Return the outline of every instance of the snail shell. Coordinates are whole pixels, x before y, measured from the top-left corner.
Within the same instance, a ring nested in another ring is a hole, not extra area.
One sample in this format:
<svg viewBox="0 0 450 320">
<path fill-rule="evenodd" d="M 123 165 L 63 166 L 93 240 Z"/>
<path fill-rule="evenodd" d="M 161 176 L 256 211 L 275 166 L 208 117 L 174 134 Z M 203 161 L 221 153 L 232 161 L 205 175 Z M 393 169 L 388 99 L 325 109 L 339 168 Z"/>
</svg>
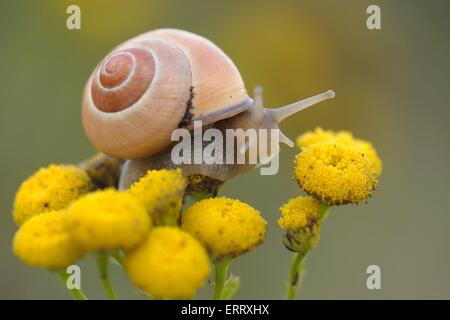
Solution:
<svg viewBox="0 0 450 320">
<path fill-rule="evenodd" d="M 138 36 L 116 47 L 95 69 L 85 86 L 82 105 L 82 118 L 85 131 L 92 144 L 101 151 L 111 156 L 123 159 L 138 159 L 148 157 L 161 151 L 171 143 L 170 137 L 174 129 L 181 127 L 192 128 L 193 121 L 202 120 L 204 125 L 231 117 L 250 108 L 253 102 L 247 93 L 240 73 L 229 57 L 219 48 L 210 41 L 200 36 L 184 31 L 173 29 L 158 29 Z"/>
</svg>

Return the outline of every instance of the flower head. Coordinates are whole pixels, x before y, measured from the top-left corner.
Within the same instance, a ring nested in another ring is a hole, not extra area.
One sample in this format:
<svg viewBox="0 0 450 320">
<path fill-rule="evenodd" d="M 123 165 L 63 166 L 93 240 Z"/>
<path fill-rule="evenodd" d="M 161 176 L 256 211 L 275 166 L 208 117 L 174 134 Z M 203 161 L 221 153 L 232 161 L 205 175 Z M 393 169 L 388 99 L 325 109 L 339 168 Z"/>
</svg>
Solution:
<svg viewBox="0 0 450 320">
<path fill-rule="evenodd" d="M 333 140 L 335 136 L 334 132 L 330 130 L 324 130 L 320 127 L 316 127 L 314 131 L 308 131 L 297 137 L 296 143 L 299 149 L 304 148 L 316 143 L 325 142 L 329 142 Z"/>
<path fill-rule="evenodd" d="M 19 229 L 14 236 L 13 247 L 14 254 L 20 258 L 24 262 L 30 265 L 50 269 L 56 269 L 65 267 L 75 262 L 83 256 L 85 252 L 83 247 L 74 242 L 69 233 L 65 223 L 65 211 L 53 211 L 44 213 L 27 220 Z"/>
<path fill-rule="evenodd" d="M 285 246 L 291 251 L 304 253 L 314 248 L 318 243 L 320 239 L 319 233 L 320 231 L 320 210 L 321 210 L 319 201 L 312 198 L 299 196 L 299 197 L 290 200 L 280 208 L 282 216 L 278 220 L 278 225 L 286 231 L 283 240 Z"/>
<path fill-rule="evenodd" d="M 176 224 L 179 218 L 186 182 L 182 174 L 181 169 L 173 170 L 151 170 L 142 178 L 130 187 L 128 192 L 134 196 L 138 197 L 143 202 L 151 216 L 155 225 L 172 225 Z"/>
<path fill-rule="evenodd" d="M 30 218 L 41 213 L 66 208 L 70 203 L 89 191 L 90 187 L 90 179 L 84 171 L 75 166 L 69 165 L 51 165 L 46 168 L 42 168 L 21 184 L 15 198 L 13 213 L 13 217 L 17 224 L 22 224 Z"/>
<path fill-rule="evenodd" d="M 261 216 L 258 211 L 246 204 L 234 199 L 222 197 L 202 200 L 196 203 L 187 209 L 183 217 L 182 227 L 199 239 L 213 256 L 218 258 L 227 257 L 234 257 L 242 254 L 254 248 L 261 243 L 262 243 L 266 232 L 266 222 Z"/>
<path fill-rule="evenodd" d="M 297 155 L 295 161 L 294 177 L 303 190 L 314 197 L 327 202 L 332 205 L 336 205 L 350 203 L 358 203 L 365 200 L 370 197 L 377 183 L 373 168 L 366 155 L 359 149 L 344 145 L 335 143 L 318 143 L 310 146 Z"/>
<path fill-rule="evenodd" d="M 335 132 L 331 130 L 324 130 L 318 126 L 314 131 L 309 131 L 301 135 L 297 139 L 297 146 L 302 149 L 311 146 L 312 144 L 324 142 L 331 142 L 341 144 L 358 148 L 367 156 L 369 160 L 372 164 L 375 175 L 378 176 L 382 173 L 382 162 L 373 146 L 370 142 L 360 139 L 354 138 L 351 132 L 345 131 L 339 131 Z"/>
<path fill-rule="evenodd" d="M 373 146 L 370 142 L 360 139 L 353 138 L 353 136 L 349 133 L 346 134 L 348 135 L 340 134 L 337 135 L 336 142 L 357 148 L 359 148 L 367 157 L 373 168 L 374 173 L 377 177 L 382 173 L 382 162 Z"/>
<path fill-rule="evenodd" d="M 155 227 L 150 232 L 145 241 L 135 249 L 127 253 L 125 259 L 125 265 L 132 282 L 149 294 L 157 298 L 173 299 L 192 298 L 196 292 L 203 284 L 210 272 L 209 260 L 206 251 L 198 241 L 188 233 L 181 230 L 175 227 Z"/>
<path fill-rule="evenodd" d="M 113 189 L 105 189 L 107 190 L 98 191 L 91 193 L 76 201 L 68 208 L 67 215 L 67 223 L 73 238 L 81 244 L 87 249 L 92 251 L 122 249 L 129 249 L 140 243 L 145 237 L 150 227 L 151 221 L 149 216 L 143 204 L 136 198 L 126 193 L 120 192 Z"/>
</svg>

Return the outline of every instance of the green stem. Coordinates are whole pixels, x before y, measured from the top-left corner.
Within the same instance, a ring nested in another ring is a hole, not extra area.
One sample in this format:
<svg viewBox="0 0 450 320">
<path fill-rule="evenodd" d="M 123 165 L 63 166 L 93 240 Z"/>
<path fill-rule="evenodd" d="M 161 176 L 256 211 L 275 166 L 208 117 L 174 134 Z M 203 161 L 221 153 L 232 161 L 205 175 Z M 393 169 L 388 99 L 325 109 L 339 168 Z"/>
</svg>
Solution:
<svg viewBox="0 0 450 320">
<path fill-rule="evenodd" d="M 303 252 L 294 252 L 289 277 L 289 281 L 286 287 L 286 291 L 285 295 L 287 300 L 291 300 L 295 299 L 302 280 L 304 268 L 305 261 L 308 254 L 309 254 L 310 250 Z M 325 202 L 321 202 L 320 207 L 320 224 L 327 218 L 329 211 L 330 205 Z"/>
<path fill-rule="evenodd" d="M 320 207 L 320 220 L 321 224 L 327 217 L 329 212 L 330 205 L 329 204 L 325 202 L 321 202 Z"/>
<path fill-rule="evenodd" d="M 215 300 L 222 300 L 223 298 L 223 294 L 227 278 L 228 269 L 230 264 L 231 260 L 227 259 L 223 259 L 221 260 L 215 260 L 214 262 L 215 276 L 215 284 L 213 298 Z"/>
<path fill-rule="evenodd" d="M 223 291 L 222 296 L 222 300 L 228 300 L 232 299 L 234 295 L 238 290 L 240 286 L 240 281 L 239 277 L 231 275 L 226 281 L 224 290 Z"/>
<path fill-rule="evenodd" d="M 69 289 L 67 285 L 67 281 L 70 275 L 67 273 L 65 269 L 61 269 L 56 272 L 63 284 L 68 290 L 74 299 L 79 300 L 88 300 L 88 299 L 81 289 L 73 288 L 74 289 Z"/>
<path fill-rule="evenodd" d="M 124 268 L 124 255 L 122 251 L 118 250 L 111 252 L 110 256 L 109 256 L 112 261 L 122 268 Z"/>
<path fill-rule="evenodd" d="M 287 285 L 285 294 L 287 300 L 293 300 L 295 299 L 302 280 L 304 265 L 308 253 L 303 254 L 301 253 L 294 253 L 293 256 L 289 277 L 289 281 Z"/>
<path fill-rule="evenodd" d="M 110 300 L 116 300 L 117 298 L 109 278 L 109 272 L 108 267 L 109 255 L 105 253 L 98 253 L 97 255 L 96 253 L 96 258 L 97 266 L 102 283 L 102 285 L 107 296 Z"/>
</svg>

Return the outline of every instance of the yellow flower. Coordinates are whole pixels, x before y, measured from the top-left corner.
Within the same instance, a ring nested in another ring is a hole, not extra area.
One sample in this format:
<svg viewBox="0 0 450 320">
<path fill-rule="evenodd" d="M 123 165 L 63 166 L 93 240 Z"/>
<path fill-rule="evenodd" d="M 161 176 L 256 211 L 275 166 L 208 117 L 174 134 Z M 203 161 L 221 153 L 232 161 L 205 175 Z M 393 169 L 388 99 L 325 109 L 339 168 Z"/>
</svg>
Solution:
<svg viewBox="0 0 450 320">
<path fill-rule="evenodd" d="M 200 240 L 211 254 L 215 258 L 234 257 L 240 255 L 254 248 L 261 243 L 262 243 L 266 232 L 266 222 L 261 216 L 258 211 L 248 205 L 237 200 L 221 197 L 202 200 L 196 203 L 187 209 L 183 217 L 182 227 Z"/>
<path fill-rule="evenodd" d="M 290 251 L 305 253 L 314 248 L 318 243 L 320 239 L 319 233 L 320 231 L 320 203 L 313 198 L 300 196 L 290 200 L 287 204 L 283 205 L 280 209 L 282 216 L 278 220 L 278 225 L 286 231 L 282 241 Z"/>
<path fill-rule="evenodd" d="M 308 131 L 297 137 L 296 143 L 299 149 L 304 148 L 316 143 L 324 142 L 328 142 L 334 139 L 335 135 L 334 131 L 328 130 L 324 130 L 320 127 L 316 127 L 314 131 Z"/>
<path fill-rule="evenodd" d="M 142 203 L 136 198 L 126 193 L 120 192 L 113 189 L 107 189 L 88 194 L 75 202 L 68 208 L 67 217 L 67 223 L 70 231 L 74 239 L 84 246 L 88 250 L 95 251 L 121 249 L 129 249 L 140 243 L 145 237 L 150 227 L 151 221 Z"/>
<path fill-rule="evenodd" d="M 21 226 L 15 235 L 13 243 L 13 251 L 22 261 L 30 265 L 50 269 L 55 269 L 62 268 L 74 263 L 83 256 L 86 251 L 72 239 L 67 229 L 65 222 L 65 211 L 62 210 L 43 213 L 30 219 Z"/>
<path fill-rule="evenodd" d="M 336 205 L 350 203 L 358 203 L 365 200 L 370 197 L 376 185 L 377 181 L 372 165 L 367 156 L 359 149 L 340 144 L 332 143 L 318 143 L 310 146 L 297 155 L 295 161 L 294 177 L 303 190 L 314 197 L 327 202 L 332 205 Z"/>
<path fill-rule="evenodd" d="M 368 158 L 372 163 L 374 172 L 376 176 L 380 175 L 382 171 L 382 162 L 373 146 L 370 142 L 360 139 L 354 138 L 351 132 L 345 131 L 339 131 L 335 132 L 331 130 L 326 131 L 319 127 L 317 127 L 314 131 L 310 131 L 305 133 L 301 135 L 297 138 L 297 146 L 300 148 L 305 148 L 310 146 L 313 144 L 323 142 L 330 142 L 342 144 L 355 147 L 360 149 Z"/>
<path fill-rule="evenodd" d="M 175 227 L 155 227 L 149 234 L 145 241 L 135 249 L 127 253 L 125 257 L 125 265 L 131 280 L 135 285 L 156 298 L 174 299 L 193 298 L 196 292 L 203 284 L 210 272 L 209 260 L 205 250 L 198 241 L 189 234 Z"/>
<path fill-rule="evenodd" d="M 155 225 L 173 225 L 178 222 L 183 199 L 184 191 L 186 186 L 186 182 L 182 175 L 181 169 L 173 170 L 149 170 L 147 174 L 129 188 L 129 193 L 137 197 L 143 202 L 151 216 L 152 220 Z"/>
<path fill-rule="evenodd" d="M 277 221 L 280 227 L 286 230 L 293 231 L 303 229 L 309 226 L 313 222 L 319 220 L 320 216 L 320 203 L 316 200 L 312 198 L 300 196 L 290 200 L 280 208 L 282 215 Z"/>
<path fill-rule="evenodd" d="M 15 198 L 13 213 L 13 217 L 17 224 L 22 224 L 30 218 L 41 213 L 66 208 L 70 203 L 89 191 L 90 187 L 90 179 L 84 171 L 75 166 L 69 165 L 51 165 L 46 168 L 42 168 L 30 177 L 20 186 Z"/>
<path fill-rule="evenodd" d="M 382 171 L 382 162 L 377 153 L 375 149 L 371 143 L 363 140 L 357 139 L 355 139 L 354 142 L 356 147 L 359 147 L 362 151 L 368 158 L 371 162 L 374 170 L 374 174 L 378 177 L 381 173 Z"/>
</svg>

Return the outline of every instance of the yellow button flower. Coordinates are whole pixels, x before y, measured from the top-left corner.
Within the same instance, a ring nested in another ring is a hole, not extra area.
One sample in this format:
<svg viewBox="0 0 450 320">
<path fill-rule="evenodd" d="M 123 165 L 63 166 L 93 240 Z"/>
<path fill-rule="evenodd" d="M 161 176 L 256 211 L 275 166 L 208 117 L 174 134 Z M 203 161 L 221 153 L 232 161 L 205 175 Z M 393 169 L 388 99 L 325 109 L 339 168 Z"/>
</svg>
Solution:
<svg viewBox="0 0 450 320">
<path fill-rule="evenodd" d="M 50 165 L 49 167 L 40 169 L 22 184 L 16 194 L 13 212 L 14 221 L 18 224 L 22 224 L 30 218 L 41 213 L 66 208 L 70 203 L 89 191 L 90 187 L 90 180 L 86 173 L 78 167 L 70 165 Z"/>
<path fill-rule="evenodd" d="M 297 137 L 296 143 L 298 148 L 304 148 L 316 143 L 324 142 L 328 142 L 332 141 L 335 137 L 335 133 L 333 131 L 329 130 L 324 130 L 320 127 L 316 127 L 314 131 L 308 131 Z"/>
<path fill-rule="evenodd" d="M 296 141 L 299 148 L 305 148 L 310 146 L 315 143 L 328 142 L 343 144 L 348 146 L 352 146 L 361 150 L 368 158 L 372 163 L 375 174 L 378 176 L 382 173 L 382 162 L 373 146 L 370 142 L 360 139 L 354 138 L 351 132 L 345 131 L 339 131 L 335 132 L 331 130 L 324 130 L 318 126 L 314 131 L 309 131 L 299 136 Z"/>
<path fill-rule="evenodd" d="M 143 202 L 151 216 L 152 220 L 155 225 L 174 225 L 178 222 L 183 199 L 186 182 L 182 174 L 181 169 L 173 170 L 151 170 L 141 179 L 129 188 L 129 193 L 137 197 Z"/>
<path fill-rule="evenodd" d="M 182 228 L 189 232 L 201 241 L 213 257 L 220 258 L 228 257 L 232 258 L 242 254 L 254 248 L 258 245 L 262 243 L 266 232 L 266 222 L 261 216 L 258 211 L 246 204 L 234 199 L 222 197 L 202 200 L 189 207 L 183 216 Z"/>
<path fill-rule="evenodd" d="M 87 250 L 95 251 L 121 249 L 129 249 L 140 243 L 145 237 L 150 227 L 151 221 L 149 216 L 143 204 L 136 198 L 126 193 L 120 192 L 113 189 L 105 189 L 107 190 L 98 191 L 91 193 L 76 201 L 68 208 L 67 217 L 67 224 L 74 239 L 84 246 Z"/>
<path fill-rule="evenodd" d="M 377 183 L 373 168 L 366 155 L 358 149 L 345 145 L 333 143 L 318 143 L 310 146 L 297 155 L 295 161 L 294 177 L 303 190 L 314 197 L 327 202 L 332 205 L 336 205 L 350 203 L 358 203 L 365 200 L 370 197 Z"/>
<path fill-rule="evenodd" d="M 280 227 L 286 230 L 293 231 L 306 228 L 312 223 L 320 219 L 320 203 L 315 199 L 308 197 L 299 196 L 290 200 L 280 208 L 282 215 L 277 221 Z"/>
<path fill-rule="evenodd" d="M 341 132 L 336 135 L 336 141 L 334 142 L 338 143 L 343 144 L 357 148 L 358 148 L 367 156 L 373 167 L 375 175 L 378 176 L 382 173 L 382 162 L 373 146 L 370 142 L 360 139 L 354 138 L 351 133 L 347 132 Z"/>
<path fill-rule="evenodd" d="M 201 287 L 210 273 L 209 259 L 205 250 L 198 241 L 189 234 L 175 227 L 154 227 L 144 242 L 135 249 L 127 253 L 125 259 L 125 265 L 131 280 L 135 285 L 156 298 L 171 299 L 186 299 L 194 297 L 197 289 Z"/>
<path fill-rule="evenodd" d="M 318 243 L 320 239 L 319 233 L 320 231 L 320 210 L 321 210 L 319 201 L 312 198 L 299 196 L 291 200 L 280 208 L 282 216 L 277 221 L 280 227 L 286 230 L 283 240 L 283 242 L 290 251 L 305 253 L 314 248 Z"/>
<path fill-rule="evenodd" d="M 81 246 L 74 242 L 69 233 L 65 223 L 65 211 L 53 211 L 41 214 L 30 219 L 22 225 L 15 235 L 13 243 L 13 248 L 14 254 L 27 264 L 48 269 L 57 269 L 62 268 L 74 263 L 84 255 L 85 251 Z"/>
</svg>

